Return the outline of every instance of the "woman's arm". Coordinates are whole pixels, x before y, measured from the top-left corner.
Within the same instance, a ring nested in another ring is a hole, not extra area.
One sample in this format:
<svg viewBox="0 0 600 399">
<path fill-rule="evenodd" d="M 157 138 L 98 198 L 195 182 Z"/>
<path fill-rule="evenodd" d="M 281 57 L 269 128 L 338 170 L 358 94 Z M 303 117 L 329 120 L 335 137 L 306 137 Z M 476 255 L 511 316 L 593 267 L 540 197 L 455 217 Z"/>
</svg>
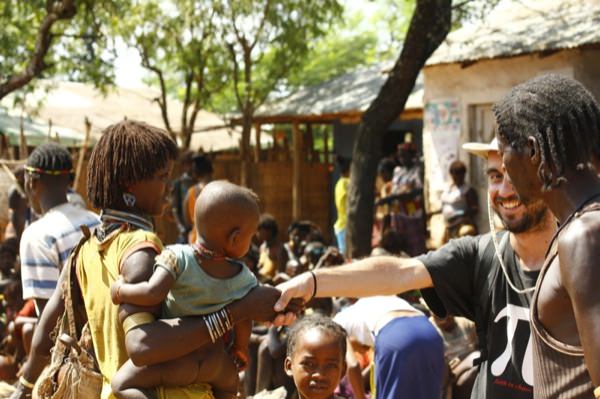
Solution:
<svg viewBox="0 0 600 399">
<path fill-rule="evenodd" d="M 126 333 L 125 340 L 126 349 L 133 363 L 137 365 L 150 365 L 178 358 L 190 353 L 212 342 L 209 330 L 203 316 L 158 320 L 132 328 Z M 227 306 L 232 324 L 245 320 L 270 321 L 276 316 L 273 307 L 281 292 L 273 287 L 259 286 L 252 290 L 243 298 Z M 156 252 L 151 249 L 143 249 L 132 254 L 123 263 L 122 274 L 126 281 L 135 282 L 147 280 L 151 275 L 155 260 Z M 121 304 L 119 319 L 124 320 L 130 315 L 141 312 L 152 312 L 158 317 L 158 308 L 144 308 L 128 304 Z"/>
<path fill-rule="evenodd" d="M 135 365 L 150 365 L 178 358 L 212 342 L 208 328 L 203 317 L 198 316 L 173 319 L 160 320 L 134 328 L 128 332 L 125 338 L 127 351 Z M 277 315 L 272 309 L 280 295 L 280 291 L 272 287 L 266 286 L 258 286 L 241 299 L 232 303 L 226 307 L 229 311 L 233 325 L 243 320 L 270 321 Z M 290 311 L 298 311 L 297 303 L 295 308 L 290 308 Z M 122 305 L 123 309 L 130 305 Z"/>
</svg>

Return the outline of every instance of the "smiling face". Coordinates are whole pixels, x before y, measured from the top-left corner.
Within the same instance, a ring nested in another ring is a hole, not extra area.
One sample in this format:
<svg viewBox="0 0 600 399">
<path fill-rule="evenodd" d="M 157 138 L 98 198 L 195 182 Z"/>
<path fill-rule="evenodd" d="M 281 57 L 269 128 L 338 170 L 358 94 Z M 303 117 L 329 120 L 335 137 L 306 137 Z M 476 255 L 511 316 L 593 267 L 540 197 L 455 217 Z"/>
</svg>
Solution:
<svg viewBox="0 0 600 399">
<path fill-rule="evenodd" d="M 299 336 L 294 353 L 287 357 L 285 361 L 285 372 L 292 377 L 297 388 L 300 399 L 323 399 L 332 398 L 335 389 L 345 372 L 345 355 L 342 351 L 338 336 L 318 328 L 312 328 L 305 331 Z"/>
<path fill-rule="evenodd" d="M 542 223 L 548 211 L 546 205 L 540 200 L 525 201 L 517 194 L 510 178 L 506 172 L 503 165 L 501 155 L 497 152 L 489 152 L 488 157 L 487 173 L 488 181 L 488 193 L 492 207 L 495 212 L 501 219 L 506 229 L 514 233 L 519 233 L 528 231 Z"/>
</svg>

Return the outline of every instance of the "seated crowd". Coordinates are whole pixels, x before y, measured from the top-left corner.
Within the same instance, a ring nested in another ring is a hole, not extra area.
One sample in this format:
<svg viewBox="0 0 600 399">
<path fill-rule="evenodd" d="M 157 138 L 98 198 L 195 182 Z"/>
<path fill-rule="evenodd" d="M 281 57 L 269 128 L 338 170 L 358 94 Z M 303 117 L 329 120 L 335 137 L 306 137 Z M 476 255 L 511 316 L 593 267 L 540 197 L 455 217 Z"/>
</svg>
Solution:
<svg viewBox="0 0 600 399">
<path fill-rule="evenodd" d="M 12 196 L 18 195 L 10 223 L 0 247 L 2 345 L 0 349 L 0 380 L 15 384 L 14 398 L 30 397 L 33 384 L 49 361 L 56 322 L 62 308 L 61 283 L 71 250 L 78 248 L 74 265 L 89 323 L 93 350 L 100 362 L 96 366 L 105 378 L 102 397 L 135 398 L 155 397 L 153 391 L 160 386 L 185 386 L 203 384 L 196 392 L 211 390 L 215 398 L 253 397 L 308 398 L 366 398 L 374 395 L 377 386 L 385 398 L 386 385 L 401 385 L 409 397 L 468 397 L 474 374 L 472 359 L 477 347 L 473 324 L 464 319 L 430 317 L 431 313 L 417 291 L 394 296 L 366 298 L 313 298 L 303 306 L 297 322 L 288 327 L 254 321 L 250 315 L 239 318 L 230 305 L 255 291 L 257 284 L 275 286 L 301 274 L 348 263 L 342 250 L 325 239 L 326 234 L 310 220 L 293 221 L 283 233 L 273 215 L 259 213 L 260 201 L 252 191 L 224 181 L 211 181 L 212 164 L 206 155 L 184 154 L 180 159 L 180 175 L 173 184 L 172 210 L 180 232 L 175 245 L 164 246 L 153 232 L 152 218 L 161 215 L 167 183 L 177 153 L 174 145 L 161 131 L 138 122 L 128 121 L 108 128 L 89 162 L 106 167 L 113 161 L 105 148 L 121 146 L 126 153 L 128 135 L 148 135 L 147 144 L 162 148 L 153 171 L 146 172 L 124 164 L 113 182 L 88 172 L 90 204 L 101 211 L 100 216 L 82 207 L 81 197 L 71 202 L 72 162 L 68 151 L 56 144 L 44 144 L 35 149 L 20 172 Z M 131 354 L 129 332 L 153 325 L 143 334 L 159 334 L 159 319 L 184 321 L 200 314 L 205 321 L 203 340 L 192 353 L 178 347 L 173 355 L 158 354 L 149 361 Z M 407 256 L 409 249 L 396 229 L 385 229 L 371 255 Z M 103 317 L 123 323 L 123 331 L 109 334 L 93 324 Z M 152 308 L 144 322 L 131 322 L 134 307 Z M 106 268 L 110 281 L 97 286 L 101 267 Z M 311 369 L 322 369 L 320 379 L 311 378 Z M 118 182 L 121 191 L 115 194 L 107 184 Z M 111 344 L 128 349 L 115 356 Z M 245 309 L 253 306 L 249 299 Z M 170 397 L 164 392 L 157 397 Z"/>
<path fill-rule="evenodd" d="M 452 385 L 462 380 L 453 370 L 477 348 L 468 321 L 432 318 L 428 321 L 429 312 L 416 291 L 399 297 L 377 297 L 357 302 L 356 298 L 314 298 L 304 306 L 304 317 L 290 327 L 246 322 L 237 323 L 222 348 L 198 351 L 178 360 L 141 368 L 130 360 L 121 365 L 111 380 L 113 394 L 120 398 L 150 397 L 148 389 L 164 385 L 210 384 L 215 398 L 236 397 L 321 397 L 321 391 L 347 398 L 367 398 L 374 389 L 372 376 L 378 347 L 369 330 L 386 315 L 391 320 L 401 319 L 411 325 L 404 348 L 389 349 L 400 352 L 420 341 L 424 349 L 414 359 L 407 354 L 403 361 L 385 364 L 382 358 L 377 375 L 388 379 L 398 375 L 396 384 L 411 378 L 415 372 L 423 374 L 423 385 L 442 396 L 442 391 L 452 397 Z M 179 228 L 178 244 L 166 247 L 156 259 L 149 278 L 134 284 L 123 271 L 110 288 L 111 301 L 116 305 L 163 306 L 163 317 L 207 314 L 220 310 L 225 305 L 246 295 L 256 284 L 277 285 L 305 272 L 345 264 L 346 259 L 340 250 L 326 241 L 320 228 L 309 220 L 294 221 L 288 226 L 284 239 L 276 219 L 268 214 L 259 215 L 259 199 L 251 191 L 224 181 L 211 181 L 212 165 L 207 156 L 185 154 L 180 158 L 181 174 L 173 184 L 172 211 Z M 75 226 L 84 225 L 92 229 L 102 220 L 102 234 L 113 234 L 123 220 L 143 232 L 147 221 L 104 207 L 100 217 L 69 200 L 71 164 L 69 152 L 54 143 L 38 147 L 32 154 L 14 192 L 29 200 L 28 206 L 11 209 L 23 214 L 13 220 L 27 219 L 20 230 L 10 224 L 0 248 L 0 265 L 2 276 L 2 342 L 0 362 L 0 378 L 7 382 L 19 381 L 21 393 L 29 394 L 32 382 L 23 376 L 35 374 L 27 364 L 34 333 L 44 308 L 49 302 L 69 253 L 83 235 Z M 315 348 L 315 344 L 336 349 L 335 370 L 328 381 L 316 384 L 302 379 L 303 362 L 296 358 Z M 387 229 L 372 254 L 406 256 L 402 237 L 395 230 Z M 122 196 L 125 208 L 140 200 L 133 194 Z M 150 249 L 162 245 L 150 238 L 147 245 Z M 396 373 L 398 367 L 411 368 L 412 372 Z M 211 277 L 217 277 L 212 288 L 205 282 Z M 127 314 L 119 314 L 118 321 L 126 323 Z M 35 353 L 30 359 L 39 359 L 44 357 Z M 426 371 L 433 365 L 436 373 Z M 314 394 L 302 396 L 305 390 Z"/>
</svg>

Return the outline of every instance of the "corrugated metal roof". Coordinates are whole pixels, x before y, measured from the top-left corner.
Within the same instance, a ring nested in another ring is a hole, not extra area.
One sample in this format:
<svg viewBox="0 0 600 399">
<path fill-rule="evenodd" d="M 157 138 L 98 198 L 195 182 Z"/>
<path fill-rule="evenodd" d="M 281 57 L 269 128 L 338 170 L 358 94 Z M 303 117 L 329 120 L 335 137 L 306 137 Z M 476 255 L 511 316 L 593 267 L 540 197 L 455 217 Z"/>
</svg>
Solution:
<svg viewBox="0 0 600 399">
<path fill-rule="evenodd" d="M 302 116 L 346 113 L 351 112 L 364 112 L 376 97 L 388 76 L 388 72 L 393 65 L 390 61 L 355 70 L 321 84 L 308 87 L 300 90 L 281 100 L 263 106 L 257 111 L 256 116 Z M 421 109 L 423 105 L 423 81 L 420 75 L 404 109 Z"/>
<path fill-rule="evenodd" d="M 77 131 L 63 126 L 51 125 L 47 124 L 42 121 L 26 117 L 23 118 L 23 129 L 26 139 L 27 145 L 32 146 L 37 146 L 49 140 L 56 140 L 63 145 L 70 147 L 75 147 L 83 145 L 84 135 Z M 2 110 L 0 113 L 0 132 L 6 135 L 10 145 L 17 146 L 20 142 L 20 134 L 21 116 L 14 113 L 9 113 Z M 93 142 L 88 144 L 92 146 Z"/>
<path fill-rule="evenodd" d="M 42 133 L 48 131 L 47 124 L 48 120 L 52 120 L 53 130 L 64 136 L 67 132 L 73 136 L 74 141 L 79 134 L 79 142 L 83 141 L 84 133 L 84 117 L 88 118 L 92 125 L 92 140 L 96 142 L 104 128 L 125 118 L 139 120 L 158 127 L 165 127 L 160 110 L 154 100 L 161 92 L 150 87 L 134 88 L 113 87 L 104 95 L 90 84 L 63 81 L 45 82 L 41 86 L 48 84 L 50 88 L 48 92 L 42 89 L 36 91 L 27 97 L 28 108 L 34 110 L 35 117 L 30 118 L 31 124 L 27 126 L 28 136 L 32 126 L 43 126 L 39 129 Z M 241 127 L 230 128 L 224 120 L 216 114 L 201 109 L 197 117 L 190 147 L 195 150 L 201 147 L 206 151 L 219 151 L 238 148 L 241 135 Z M 180 128 L 182 105 L 179 100 L 169 99 L 169 115 L 174 131 Z M 11 95 L 2 100 L 2 104 L 10 110 Z M 262 135 L 261 143 L 265 144 L 273 140 L 269 135 Z M 254 133 L 250 141 L 254 143 Z M 0 127 L 4 120 L 0 119 Z M 37 107 L 41 99 L 41 106 Z"/>
<path fill-rule="evenodd" d="M 427 65 L 463 62 L 519 55 L 536 52 L 575 48 L 585 45 L 600 43 L 600 0 L 539 0 L 533 1 L 513 0 L 501 2 L 488 16 L 483 22 L 466 26 L 449 34 L 445 41 L 428 60 Z"/>
</svg>

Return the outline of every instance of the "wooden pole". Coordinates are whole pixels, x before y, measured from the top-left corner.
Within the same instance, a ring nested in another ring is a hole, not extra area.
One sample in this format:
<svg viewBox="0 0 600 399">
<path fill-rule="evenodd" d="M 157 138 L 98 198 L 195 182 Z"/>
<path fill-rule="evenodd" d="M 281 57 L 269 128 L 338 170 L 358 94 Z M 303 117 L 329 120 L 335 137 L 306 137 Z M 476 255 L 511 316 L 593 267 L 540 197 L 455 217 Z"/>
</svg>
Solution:
<svg viewBox="0 0 600 399">
<path fill-rule="evenodd" d="M 306 125 L 306 132 L 305 136 L 306 140 L 306 146 L 305 146 L 308 153 L 304 155 L 308 155 L 308 159 L 309 163 L 313 163 L 315 159 L 314 142 L 314 138 L 313 133 L 312 124 L 308 123 Z"/>
<path fill-rule="evenodd" d="M 14 174 L 10 169 L 5 162 L 1 162 L 1 165 L 4 171 L 15 186 L 20 195 L 25 198 L 27 196 L 26 195 L 23 188 L 18 181 Z"/>
<path fill-rule="evenodd" d="M 28 155 L 27 143 L 24 130 L 24 119 L 23 112 L 21 113 L 20 122 L 20 132 L 19 153 L 19 158 L 21 159 L 25 159 L 29 156 Z"/>
<path fill-rule="evenodd" d="M 293 122 L 293 132 L 292 136 L 293 142 L 293 177 L 292 208 L 292 215 L 294 220 L 300 219 L 301 213 L 301 178 L 302 156 L 302 134 L 298 122 Z"/>
<path fill-rule="evenodd" d="M 260 159 L 261 151 L 261 128 L 262 124 L 258 123 L 254 125 L 255 133 L 255 142 L 254 153 L 255 163 L 259 163 Z"/>
<path fill-rule="evenodd" d="M 5 158 L 9 158 L 10 156 L 10 146 L 9 141 L 7 135 L 3 134 L 0 134 L 0 140 L 1 146 L 0 157 Z"/>
<path fill-rule="evenodd" d="M 327 127 L 324 130 L 324 163 L 327 164 L 329 163 L 329 147 L 328 143 L 329 135 L 329 126 L 325 126 Z"/>
<path fill-rule="evenodd" d="M 81 146 L 76 168 L 73 186 L 74 191 L 79 191 L 80 186 L 82 178 L 83 167 L 88 146 L 91 134 L 91 123 L 87 117 L 86 117 L 84 121 L 85 127 L 85 135 L 84 140 Z"/>
</svg>

